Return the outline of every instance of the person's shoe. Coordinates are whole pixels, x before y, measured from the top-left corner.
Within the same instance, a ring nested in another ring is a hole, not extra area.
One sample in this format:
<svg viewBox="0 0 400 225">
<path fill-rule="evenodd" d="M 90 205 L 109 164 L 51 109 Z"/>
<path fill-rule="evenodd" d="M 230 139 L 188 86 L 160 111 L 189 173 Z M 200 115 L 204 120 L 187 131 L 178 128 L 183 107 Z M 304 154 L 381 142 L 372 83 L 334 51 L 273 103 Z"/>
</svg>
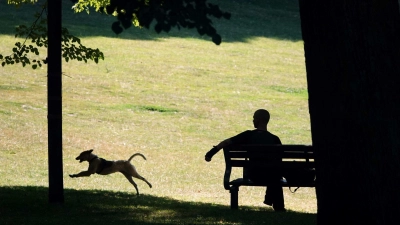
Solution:
<svg viewBox="0 0 400 225">
<path fill-rule="evenodd" d="M 273 202 L 270 196 L 271 195 L 265 195 L 264 202 L 263 203 L 267 205 L 272 206 L 273 204 Z"/>
<path fill-rule="evenodd" d="M 271 202 L 266 200 L 265 199 L 263 203 L 267 205 L 272 206 L 274 204 Z"/>
</svg>

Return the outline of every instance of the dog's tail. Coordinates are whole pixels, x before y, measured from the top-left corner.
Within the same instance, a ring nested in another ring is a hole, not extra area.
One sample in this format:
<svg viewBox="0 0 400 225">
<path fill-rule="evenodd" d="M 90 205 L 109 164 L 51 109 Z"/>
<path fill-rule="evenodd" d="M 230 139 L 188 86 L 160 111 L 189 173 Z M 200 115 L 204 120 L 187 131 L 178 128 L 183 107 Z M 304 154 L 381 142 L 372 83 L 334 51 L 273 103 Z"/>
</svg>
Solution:
<svg viewBox="0 0 400 225">
<path fill-rule="evenodd" d="M 143 154 L 139 153 L 136 153 L 132 155 L 127 161 L 129 161 L 130 162 L 134 157 L 139 155 L 140 156 L 144 159 L 147 160 L 145 156 Z"/>
</svg>

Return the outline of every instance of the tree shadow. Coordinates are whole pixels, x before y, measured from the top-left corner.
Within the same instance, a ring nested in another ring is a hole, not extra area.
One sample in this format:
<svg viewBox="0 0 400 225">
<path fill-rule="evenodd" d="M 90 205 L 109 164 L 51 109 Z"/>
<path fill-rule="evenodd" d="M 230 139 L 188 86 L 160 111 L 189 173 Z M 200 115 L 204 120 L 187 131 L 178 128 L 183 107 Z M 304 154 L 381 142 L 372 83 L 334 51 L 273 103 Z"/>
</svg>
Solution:
<svg viewBox="0 0 400 225">
<path fill-rule="evenodd" d="M 220 19 L 213 18 L 213 23 L 224 42 L 245 42 L 252 38 L 263 37 L 289 40 L 290 41 L 297 41 L 301 40 L 300 18 L 297 1 L 287 0 L 229 0 L 225 1 L 215 1 L 223 11 L 231 12 L 232 16 L 230 20 Z M 63 0 L 63 26 L 69 29 L 72 34 L 79 37 L 101 36 L 108 37 L 115 37 L 136 40 L 160 40 L 167 37 L 197 38 L 202 39 L 209 40 L 209 36 L 200 36 L 196 30 L 179 29 L 173 29 L 168 33 L 157 34 L 153 29 L 148 30 L 134 27 L 128 29 L 118 36 L 114 34 L 111 29 L 111 25 L 116 19 L 115 17 L 97 13 L 93 11 L 89 14 L 85 12 L 79 13 L 74 13 L 71 8 L 73 4 L 68 0 Z M 0 1 L 0 20 L 7 21 L 0 30 L 0 34 L 5 34 L 14 35 L 16 26 L 22 24 L 30 26 L 34 19 L 33 14 L 40 10 L 39 4 L 33 5 L 24 5 L 18 9 L 9 5 L 4 1 Z"/>
<path fill-rule="evenodd" d="M 316 224 L 316 215 L 312 214 L 295 212 L 277 213 L 266 207 L 242 207 L 238 210 L 231 210 L 228 206 L 206 203 L 181 201 L 166 197 L 160 197 L 149 195 L 134 195 L 130 193 L 99 190 L 80 190 L 68 189 L 64 190 L 65 204 L 48 204 L 48 188 L 35 186 L 12 186 L 8 187 L 2 186 L 0 190 L 0 224 L 56 224 L 60 225 L 67 224 L 95 224 L 99 225 L 112 223 L 119 224 L 197 224 L 201 225 L 218 224 L 275 224 L 279 225 Z"/>
</svg>

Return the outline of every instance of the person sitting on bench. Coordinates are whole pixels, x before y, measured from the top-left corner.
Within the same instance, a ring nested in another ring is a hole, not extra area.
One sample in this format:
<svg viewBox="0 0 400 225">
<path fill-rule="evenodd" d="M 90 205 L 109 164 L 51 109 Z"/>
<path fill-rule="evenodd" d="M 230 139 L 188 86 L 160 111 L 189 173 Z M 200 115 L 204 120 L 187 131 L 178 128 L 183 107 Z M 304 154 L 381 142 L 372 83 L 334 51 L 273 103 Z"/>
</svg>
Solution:
<svg viewBox="0 0 400 225">
<path fill-rule="evenodd" d="M 270 115 L 268 111 L 264 109 L 260 109 L 254 112 L 253 120 L 254 130 L 248 130 L 238 134 L 221 142 L 206 153 L 205 158 L 206 162 L 210 162 L 213 156 L 220 150 L 233 144 L 235 145 L 248 144 L 276 144 L 280 145 L 282 144 L 279 137 L 267 131 L 267 126 L 270 119 Z M 256 168 L 252 168 L 252 170 L 249 170 L 249 176 L 251 181 L 256 182 L 267 182 L 268 186 L 266 191 L 265 198 L 263 203 L 273 207 L 275 211 L 286 211 L 284 204 L 284 198 L 283 193 L 282 186 L 280 182 L 282 177 L 280 173 L 276 171 L 261 171 Z"/>
</svg>

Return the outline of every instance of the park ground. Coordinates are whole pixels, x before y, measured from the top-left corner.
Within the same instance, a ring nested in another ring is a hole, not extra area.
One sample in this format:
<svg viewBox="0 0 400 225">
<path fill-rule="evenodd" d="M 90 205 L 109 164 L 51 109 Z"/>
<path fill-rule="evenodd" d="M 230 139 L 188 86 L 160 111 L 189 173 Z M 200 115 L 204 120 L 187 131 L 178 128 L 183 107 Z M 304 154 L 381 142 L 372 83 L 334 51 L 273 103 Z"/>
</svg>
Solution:
<svg viewBox="0 0 400 225">
<path fill-rule="evenodd" d="M 219 153 L 208 163 L 204 161 L 204 154 L 214 145 L 225 138 L 252 127 L 252 113 L 259 108 L 267 108 L 271 114 L 269 130 L 280 137 L 284 144 L 311 144 L 311 139 L 303 43 L 301 39 L 300 22 L 297 3 L 292 1 L 253 1 L 218 1 L 222 9 L 232 13 L 231 20 L 215 20 L 214 24 L 223 38 L 223 43 L 218 47 L 206 37 L 199 36 L 195 31 L 174 30 L 167 34 L 159 34 L 145 29 L 133 28 L 115 37 L 110 28 L 114 18 L 96 14 L 72 14 L 69 1 L 64 1 L 63 24 L 86 45 L 104 52 L 105 60 L 98 63 L 63 62 L 63 165 L 65 204 L 58 206 L 47 204 L 48 185 L 47 132 L 47 90 L 46 67 L 33 70 L 28 66 L 24 68 L 19 65 L 0 67 L 0 160 L 2 164 L 0 168 L 0 224 L 104 224 L 114 222 L 121 224 L 315 224 L 317 208 L 314 188 L 301 188 L 294 194 L 286 188 L 284 193 L 287 213 L 277 213 L 262 204 L 265 188 L 243 187 L 239 193 L 239 211 L 229 210 L 229 192 L 224 189 L 222 183 L 224 164 L 223 154 Z M 140 173 L 154 185 L 151 189 L 143 182 L 136 180 L 142 195 L 137 196 L 134 188 L 120 173 L 107 176 L 94 175 L 88 178 L 71 179 L 68 175 L 85 169 L 88 164 L 76 162 L 75 158 L 80 152 L 92 148 L 95 154 L 110 160 L 127 159 L 136 152 L 144 154 L 148 161 L 138 157 L 132 160 Z M 20 24 L 29 25 L 33 19 L 33 7 L 12 8 L 2 1 L 0 16 L 5 25 L 0 28 L 0 53 L 10 53 L 15 42 L 24 40 L 14 38 L 14 27 Z M 234 171 L 233 175 L 240 176 L 240 171 Z M 46 53 L 42 51 L 40 57 L 44 57 Z"/>
</svg>

